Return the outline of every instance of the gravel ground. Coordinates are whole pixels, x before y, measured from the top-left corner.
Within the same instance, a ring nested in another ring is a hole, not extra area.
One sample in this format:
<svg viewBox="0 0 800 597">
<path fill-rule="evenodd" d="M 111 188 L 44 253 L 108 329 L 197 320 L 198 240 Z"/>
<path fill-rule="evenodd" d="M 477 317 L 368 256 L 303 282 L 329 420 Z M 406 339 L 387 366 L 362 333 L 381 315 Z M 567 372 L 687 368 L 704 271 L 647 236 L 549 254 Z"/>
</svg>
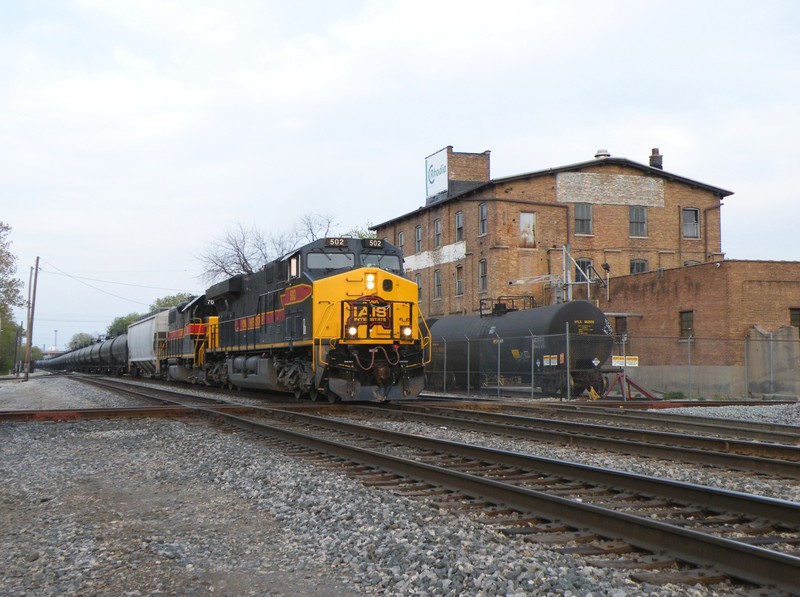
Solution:
<svg viewBox="0 0 800 597">
<path fill-rule="evenodd" d="M 224 434 L 204 424 L 156 420 L 0 424 L 0 595 L 298 595 L 319 596 L 380 595 L 528 595 L 605 596 L 739 594 L 702 588 L 641 586 L 630 581 L 623 572 L 595 568 L 578 559 L 506 537 L 462 517 L 429 508 L 386 491 L 365 488 L 346 477 L 288 458 L 243 433 Z M 0 409 L 124 406 L 125 400 L 63 378 L 33 376 L 29 382 L 0 381 Z M 763 495 L 771 495 L 777 488 L 758 488 Z M 786 411 L 796 424 L 798 410 Z"/>
</svg>

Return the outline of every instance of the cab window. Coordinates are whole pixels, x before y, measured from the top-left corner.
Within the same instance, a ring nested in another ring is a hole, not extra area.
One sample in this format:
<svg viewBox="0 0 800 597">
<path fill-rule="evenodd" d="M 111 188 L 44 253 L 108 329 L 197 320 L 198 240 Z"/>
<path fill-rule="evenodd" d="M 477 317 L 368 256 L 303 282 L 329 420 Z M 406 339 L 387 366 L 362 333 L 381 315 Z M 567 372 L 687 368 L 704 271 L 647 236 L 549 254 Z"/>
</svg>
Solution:
<svg viewBox="0 0 800 597">
<path fill-rule="evenodd" d="M 325 270 L 352 269 L 355 262 L 354 254 L 350 252 L 344 252 L 337 251 L 333 252 L 317 252 L 309 253 L 307 257 L 307 265 L 309 270 Z"/>
<path fill-rule="evenodd" d="M 362 253 L 361 258 L 362 266 L 367 267 L 375 267 L 395 273 L 401 273 L 401 264 L 399 256 L 394 254 L 378 253 Z"/>
</svg>

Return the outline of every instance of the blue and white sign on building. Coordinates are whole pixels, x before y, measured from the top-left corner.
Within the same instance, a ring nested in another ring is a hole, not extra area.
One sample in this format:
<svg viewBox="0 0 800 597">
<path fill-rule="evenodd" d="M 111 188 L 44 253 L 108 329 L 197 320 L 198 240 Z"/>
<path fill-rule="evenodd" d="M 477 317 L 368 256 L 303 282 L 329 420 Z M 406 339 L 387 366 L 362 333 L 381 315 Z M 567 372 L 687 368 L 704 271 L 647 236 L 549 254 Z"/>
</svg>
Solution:
<svg viewBox="0 0 800 597">
<path fill-rule="evenodd" d="M 425 168 L 426 170 L 426 198 L 428 199 L 443 192 L 447 192 L 448 188 L 448 150 L 445 148 L 426 158 Z"/>
</svg>

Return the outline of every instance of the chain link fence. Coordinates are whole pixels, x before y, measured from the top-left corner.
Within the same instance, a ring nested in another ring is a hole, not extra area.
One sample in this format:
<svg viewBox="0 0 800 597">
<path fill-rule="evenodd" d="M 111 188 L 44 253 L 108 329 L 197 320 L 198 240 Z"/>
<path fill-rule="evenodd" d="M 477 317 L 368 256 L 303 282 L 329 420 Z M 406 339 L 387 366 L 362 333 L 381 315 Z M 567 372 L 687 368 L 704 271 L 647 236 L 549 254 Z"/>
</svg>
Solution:
<svg viewBox="0 0 800 597">
<path fill-rule="evenodd" d="M 771 334 L 755 327 L 743 338 L 680 337 L 623 335 L 617 336 L 556 335 L 542 336 L 491 337 L 478 340 L 449 341 L 433 338 L 432 361 L 426 372 L 426 388 L 431 391 L 502 396 L 523 394 L 555 396 L 563 398 L 598 398 L 602 396 L 617 399 L 648 398 L 716 400 L 725 399 L 776 398 L 800 399 L 800 339 L 797 328 L 787 327 Z"/>
</svg>

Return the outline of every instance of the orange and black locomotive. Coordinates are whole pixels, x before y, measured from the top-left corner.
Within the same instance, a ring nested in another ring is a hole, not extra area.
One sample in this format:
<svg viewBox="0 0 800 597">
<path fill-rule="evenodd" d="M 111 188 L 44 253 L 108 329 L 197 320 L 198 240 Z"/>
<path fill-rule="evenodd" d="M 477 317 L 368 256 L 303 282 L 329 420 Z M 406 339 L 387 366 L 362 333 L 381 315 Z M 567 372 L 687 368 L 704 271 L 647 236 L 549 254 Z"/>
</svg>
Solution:
<svg viewBox="0 0 800 597">
<path fill-rule="evenodd" d="M 417 395 L 424 386 L 424 367 L 430 358 L 430 335 L 418 306 L 418 286 L 404 277 L 401 252 L 381 239 L 322 238 L 294 251 L 253 274 L 235 276 L 209 288 L 203 296 L 171 311 L 162 371 L 166 369 L 170 379 L 288 392 L 313 399 L 379 401 Z"/>
</svg>

